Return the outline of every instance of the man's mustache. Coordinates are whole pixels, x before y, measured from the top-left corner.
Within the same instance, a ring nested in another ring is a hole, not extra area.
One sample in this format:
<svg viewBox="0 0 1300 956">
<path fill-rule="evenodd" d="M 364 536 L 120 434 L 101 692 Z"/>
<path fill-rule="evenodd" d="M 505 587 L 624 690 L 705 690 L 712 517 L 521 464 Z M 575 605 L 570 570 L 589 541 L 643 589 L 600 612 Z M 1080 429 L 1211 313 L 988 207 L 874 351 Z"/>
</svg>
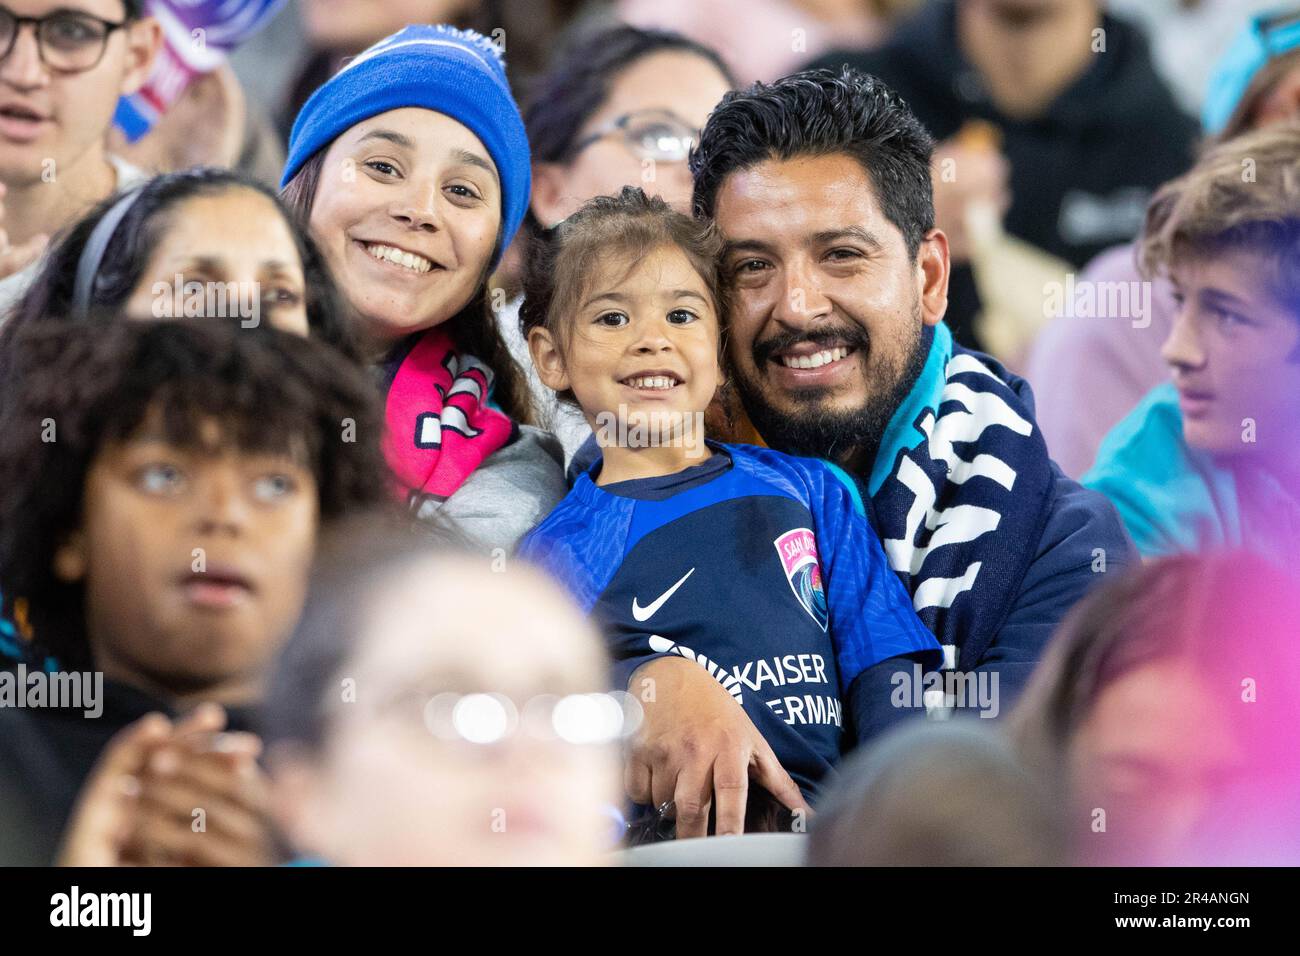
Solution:
<svg viewBox="0 0 1300 956">
<path fill-rule="evenodd" d="M 868 349 L 870 344 L 869 334 L 861 326 L 851 325 L 843 327 L 824 327 L 813 330 L 792 330 L 777 333 L 760 342 L 756 341 L 751 349 L 756 366 L 761 367 L 776 354 L 797 345 L 809 343 L 826 348 L 841 346 L 858 349 Z"/>
</svg>

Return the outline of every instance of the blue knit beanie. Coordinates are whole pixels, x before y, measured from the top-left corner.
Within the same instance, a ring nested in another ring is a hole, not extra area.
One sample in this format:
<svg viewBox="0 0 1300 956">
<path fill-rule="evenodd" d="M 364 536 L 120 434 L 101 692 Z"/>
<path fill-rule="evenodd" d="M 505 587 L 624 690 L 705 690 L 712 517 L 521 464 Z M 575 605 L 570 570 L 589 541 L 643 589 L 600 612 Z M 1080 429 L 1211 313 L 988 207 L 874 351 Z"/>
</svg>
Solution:
<svg viewBox="0 0 1300 956">
<path fill-rule="evenodd" d="M 294 121 L 281 188 L 291 180 L 307 160 L 349 128 L 373 116 L 398 108 L 419 107 L 442 113 L 462 123 L 482 141 L 497 168 L 502 190 L 501 233 L 492 264 L 493 269 L 521 224 L 528 206 L 531 184 L 529 147 L 523 122 L 508 85 L 500 52 L 492 42 L 476 32 L 447 26 L 412 25 L 379 42 L 357 56 L 312 94 Z"/>
</svg>

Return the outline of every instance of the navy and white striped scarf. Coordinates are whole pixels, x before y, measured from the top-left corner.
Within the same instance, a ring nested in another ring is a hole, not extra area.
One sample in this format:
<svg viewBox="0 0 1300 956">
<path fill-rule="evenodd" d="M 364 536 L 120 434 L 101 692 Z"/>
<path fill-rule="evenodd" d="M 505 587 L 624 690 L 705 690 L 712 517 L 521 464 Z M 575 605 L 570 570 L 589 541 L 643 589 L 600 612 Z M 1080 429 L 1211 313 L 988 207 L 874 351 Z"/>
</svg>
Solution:
<svg viewBox="0 0 1300 956">
<path fill-rule="evenodd" d="M 1048 452 L 1030 405 L 1014 389 L 1014 378 L 993 358 L 955 346 L 947 326 L 939 323 L 932 334 L 928 359 L 914 387 L 891 419 L 867 484 L 873 519 L 891 565 L 907 587 L 918 615 L 944 646 L 946 667 L 968 670 L 980 659 L 1009 613 L 1042 536 L 1053 478 Z"/>
</svg>

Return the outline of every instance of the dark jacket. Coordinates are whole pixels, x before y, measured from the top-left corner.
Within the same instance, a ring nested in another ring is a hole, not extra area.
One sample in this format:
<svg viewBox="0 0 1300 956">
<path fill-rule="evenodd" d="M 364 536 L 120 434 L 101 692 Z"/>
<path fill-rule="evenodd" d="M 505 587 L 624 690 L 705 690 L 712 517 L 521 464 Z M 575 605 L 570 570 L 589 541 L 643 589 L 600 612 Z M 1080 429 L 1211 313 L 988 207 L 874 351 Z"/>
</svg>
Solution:
<svg viewBox="0 0 1300 956">
<path fill-rule="evenodd" d="M 105 679 L 102 691 L 102 713 L 97 717 L 87 717 L 82 709 L 0 707 L 0 828 L 0 845 L 6 847 L 5 862 L 11 864 L 43 865 L 54 861 L 62 835 L 77 797 L 106 744 L 120 730 L 153 711 L 175 718 L 176 708 L 133 687 Z M 255 730 L 252 713 L 227 707 L 228 729 L 240 731 Z"/>
<path fill-rule="evenodd" d="M 958 46 L 954 0 L 933 0 L 899 28 L 883 48 L 863 52 L 837 51 L 822 56 L 809 66 L 838 69 L 843 63 L 877 76 L 895 89 L 939 141 L 953 136 L 969 120 L 985 120 L 1001 130 L 1003 151 L 1009 162 L 1012 203 L 1004 221 L 1008 232 L 1080 268 L 1107 247 L 1131 239 L 1139 230 L 1147 201 L 1154 188 L 1183 172 L 1190 165 L 1199 130 L 1195 121 L 1183 112 L 1153 66 L 1146 39 L 1135 26 L 1107 15 L 1103 19 L 1105 50 L 1094 55 L 1093 64 L 1052 103 L 1044 115 L 1028 121 L 1004 117 L 988 97 L 981 80 Z M 946 318 L 960 344 L 979 347 L 970 330 L 980 307 L 969 265 L 953 269 Z"/>
</svg>

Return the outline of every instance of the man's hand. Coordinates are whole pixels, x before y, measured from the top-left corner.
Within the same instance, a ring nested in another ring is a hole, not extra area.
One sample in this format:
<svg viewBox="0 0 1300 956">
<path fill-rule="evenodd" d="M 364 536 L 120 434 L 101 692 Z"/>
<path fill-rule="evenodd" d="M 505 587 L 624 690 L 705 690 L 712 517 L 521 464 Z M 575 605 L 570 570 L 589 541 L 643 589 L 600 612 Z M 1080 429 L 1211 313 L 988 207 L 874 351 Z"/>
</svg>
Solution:
<svg viewBox="0 0 1300 956">
<path fill-rule="evenodd" d="M 40 256 L 48 244 L 49 238 L 46 234 L 35 235 L 25 243 L 16 246 L 11 245 L 8 234 L 4 227 L 5 208 L 4 203 L 6 188 L 4 184 L 0 182 L 0 280 L 24 269 Z"/>
<path fill-rule="evenodd" d="M 716 834 L 742 834 L 750 777 L 789 809 L 808 811 L 800 790 L 781 766 L 771 748 L 738 703 L 699 664 L 677 657 L 663 657 L 640 667 L 629 681 L 629 691 L 643 701 L 645 719 L 626 760 L 625 787 L 631 800 L 656 807 L 670 800 L 676 805 L 676 830 L 678 839 L 706 835 L 710 808 L 716 799 Z M 647 681 L 653 682 L 653 701 L 645 693 Z"/>
</svg>

